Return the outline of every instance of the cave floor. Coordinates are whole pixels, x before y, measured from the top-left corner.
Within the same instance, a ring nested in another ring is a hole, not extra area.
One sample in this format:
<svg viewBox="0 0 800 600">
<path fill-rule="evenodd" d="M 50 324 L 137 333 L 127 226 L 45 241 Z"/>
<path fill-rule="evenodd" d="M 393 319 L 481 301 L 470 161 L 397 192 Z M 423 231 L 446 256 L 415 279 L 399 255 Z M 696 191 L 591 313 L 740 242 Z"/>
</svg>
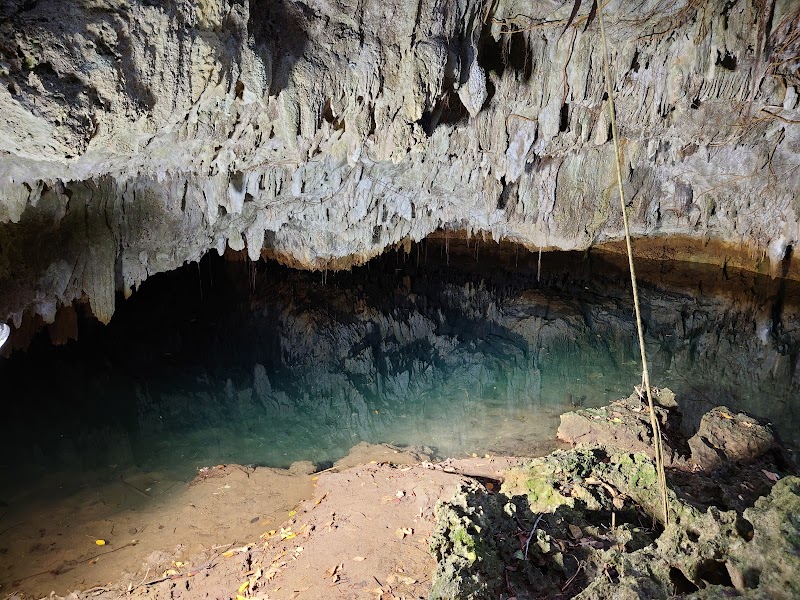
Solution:
<svg viewBox="0 0 800 600">
<path fill-rule="evenodd" d="M 55 597 L 92 598 L 146 597 L 151 598 L 234 598 L 238 595 L 268 598 L 426 598 L 435 564 L 427 546 L 434 524 L 434 508 L 438 500 L 451 497 L 468 477 L 476 477 L 493 489 L 501 472 L 520 461 L 513 458 L 495 457 L 452 459 L 433 464 L 417 453 L 361 443 L 331 469 L 314 475 L 309 465 L 298 463 L 289 470 L 223 465 L 201 470 L 192 482 L 163 481 L 148 473 L 128 476 L 99 488 L 85 488 L 58 502 L 44 494 L 2 519 L 11 525 L 5 538 L 6 556 L 25 556 L 28 560 L 3 566 L 3 598 Z"/>
</svg>

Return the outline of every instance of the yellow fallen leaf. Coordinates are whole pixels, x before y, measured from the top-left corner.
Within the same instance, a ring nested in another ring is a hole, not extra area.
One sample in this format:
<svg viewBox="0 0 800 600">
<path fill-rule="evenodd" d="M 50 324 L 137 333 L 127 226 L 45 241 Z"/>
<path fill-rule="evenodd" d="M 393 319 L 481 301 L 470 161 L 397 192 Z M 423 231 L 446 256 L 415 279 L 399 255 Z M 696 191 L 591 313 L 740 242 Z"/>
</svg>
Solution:
<svg viewBox="0 0 800 600">
<path fill-rule="evenodd" d="M 719 413 L 723 418 L 727 419 L 732 420 L 735 418 L 733 416 L 725 412 L 722 411 Z"/>
<path fill-rule="evenodd" d="M 173 561 L 173 565 L 178 568 L 180 568 L 184 566 L 185 564 L 184 562 L 178 561 Z"/>
<path fill-rule="evenodd" d="M 167 577 L 175 575 L 178 575 L 178 572 L 174 569 L 169 569 L 165 571 L 164 572 L 162 576 L 164 577 Z"/>
<path fill-rule="evenodd" d="M 281 537 L 284 540 L 289 540 L 293 539 L 298 536 L 297 535 L 296 533 L 291 533 Z"/>
<path fill-rule="evenodd" d="M 237 591 L 238 594 L 243 594 L 245 590 L 249 587 L 250 583 L 250 580 L 247 580 L 240 585 Z"/>
<path fill-rule="evenodd" d="M 107 545 L 105 544 L 107 543 L 105 540 L 101 539 L 97 539 L 95 542 L 96 545 L 101 546 Z"/>
<path fill-rule="evenodd" d="M 621 423 L 622 421 L 622 419 L 618 417 L 615 417 L 611 419 L 611 422 L 616 423 Z"/>
<path fill-rule="evenodd" d="M 290 518 L 295 516 L 298 513 L 294 510 L 290 510 L 288 514 Z"/>
<path fill-rule="evenodd" d="M 242 596 L 241 594 L 237 594 L 235 600 L 247 600 L 246 597 Z"/>
<path fill-rule="evenodd" d="M 470 455 L 474 458 L 477 458 L 477 454 L 476 453 L 472 453 L 472 455 Z"/>
<path fill-rule="evenodd" d="M 235 553 L 234 551 L 230 550 L 223 552 L 222 555 L 224 557 L 230 557 L 234 555 Z"/>
</svg>

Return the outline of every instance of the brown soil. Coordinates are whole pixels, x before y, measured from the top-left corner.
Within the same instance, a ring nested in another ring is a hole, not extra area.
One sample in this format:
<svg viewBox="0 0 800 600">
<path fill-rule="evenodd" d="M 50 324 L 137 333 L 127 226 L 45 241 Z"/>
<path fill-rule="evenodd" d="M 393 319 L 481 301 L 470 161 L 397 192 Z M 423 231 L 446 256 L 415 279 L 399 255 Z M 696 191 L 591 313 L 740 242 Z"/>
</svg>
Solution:
<svg viewBox="0 0 800 600">
<path fill-rule="evenodd" d="M 370 598 L 384 600 L 427 597 L 435 564 L 428 550 L 428 539 L 434 524 L 433 509 L 438 499 L 451 497 L 467 477 L 476 478 L 491 489 L 499 488 L 500 472 L 519 462 L 515 459 L 488 457 L 429 463 L 423 454 L 361 443 L 330 470 L 313 475 L 309 464 L 298 463 L 290 471 L 229 465 L 201 470 L 193 482 L 158 481 L 144 472 L 98 489 L 86 489 L 63 500 L 41 499 L 4 516 L 1 524 L 11 527 L 0 537 L 2 598 L 120 598 L 236 598 L 238 594 L 247 598 Z M 98 538 L 106 541 L 106 546 L 96 546 Z"/>
<path fill-rule="evenodd" d="M 87 487 L 66 497 L 54 498 L 51 492 L 43 491 L 24 503 L 18 498 L 9 502 L 12 508 L 0 521 L 0 595 L 18 592 L 39 598 L 53 591 L 65 595 L 69 590 L 93 588 L 117 580 L 122 587 L 152 579 L 180 562 L 188 569 L 198 564 L 198 558 L 220 546 L 238 545 L 257 538 L 263 531 L 287 519 L 289 512 L 312 494 L 312 476 L 265 468 L 253 469 L 230 465 L 214 467 L 191 483 L 163 480 L 157 474 L 141 473 L 127 476 L 100 487 Z M 59 489 L 43 485 L 42 490 Z M 96 540 L 103 540 L 106 544 L 98 546 Z"/>
</svg>

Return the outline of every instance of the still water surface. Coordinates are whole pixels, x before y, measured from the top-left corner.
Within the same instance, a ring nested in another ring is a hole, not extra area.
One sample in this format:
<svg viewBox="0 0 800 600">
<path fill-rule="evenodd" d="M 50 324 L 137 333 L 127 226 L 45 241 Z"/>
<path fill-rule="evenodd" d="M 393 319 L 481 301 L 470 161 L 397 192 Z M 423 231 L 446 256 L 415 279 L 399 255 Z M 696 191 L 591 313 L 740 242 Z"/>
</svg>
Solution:
<svg viewBox="0 0 800 600">
<path fill-rule="evenodd" d="M 148 280 L 105 329 L 82 318 L 80 340 L 53 350 L 44 334 L 25 352 L 0 361 L 7 416 L 0 427 L 8 448 L 2 464 L 3 486 L 15 486 L 46 473 L 92 471 L 107 478 L 130 469 L 164 472 L 188 480 L 203 466 L 230 462 L 284 467 L 303 459 L 327 467 L 360 441 L 419 447 L 439 457 L 473 454 L 538 454 L 553 445 L 559 414 L 578 406 L 596 406 L 629 394 L 641 378 L 626 274 L 605 261 L 572 255 L 547 255 L 545 272 L 538 282 L 532 256 L 481 263 L 453 265 L 432 258 L 420 259 L 390 255 L 352 272 L 335 275 L 300 273 L 276 266 L 211 260 Z M 800 329 L 791 289 L 749 274 L 719 276 L 688 266 L 686 272 L 642 284 L 652 380 L 677 392 L 687 413 L 687 429 L 713 404 L 724 403 L 772 419 L 788 443 L 797 445 Z"/>
</svg>

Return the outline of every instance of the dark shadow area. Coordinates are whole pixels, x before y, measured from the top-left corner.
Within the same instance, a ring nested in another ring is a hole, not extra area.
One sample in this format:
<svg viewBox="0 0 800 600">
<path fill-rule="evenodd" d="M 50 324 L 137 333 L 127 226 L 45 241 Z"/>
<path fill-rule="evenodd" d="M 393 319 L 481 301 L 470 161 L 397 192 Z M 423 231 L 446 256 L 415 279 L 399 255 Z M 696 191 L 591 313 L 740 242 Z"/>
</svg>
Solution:
<svg viewBox="0 0 800 600">
<path fill-rule="evenodd" d="M 513 72 L 522 82 L 528 82 L 532 76 L 533 64 L 525 33 L 521 31 L 512 31 L 502 34 L 499 40 L 495 40 L 490 33 L 490 29 L 487 25 L 483 30 L 479 43 L 478 59 L 481 66 L 487 73 L 494 71 L 499 78 L 507 69 Z"/>
<path fill-rule="evenodd" d="M 737 60 L 736 56 L 729 52 L 727 52 L 723 55 L 718 51 L 716 60 L 715 64 L 727 70 L 731 71 L 735 71 L 737 66 Z"/>
<path fill-rule="evenodd" d="M 453 84 L 452 81 L 445 81 L 444 88 L 449 90 L 443 96 L 436 104 L 432 110 L 424 112 L 419 123 L 426 135 L 431 136 L 436 128 L 439 124 L 454 126 L 466 123 L 469 118 L 469 113 L 457 93 L 452 88 Z"/>
<path fill-rule="evenodd" d="M 269 95 L 276 95 L 287 86 L 293 66 L 304 53 L 309 40 L 306 28 L 309 20 L 313 18 L 313 12 L 305 3 L 288 0 L 249 0 L 249 10 L 248 31 L 254 43 L 256 52 L 263 60 L 270 80 Z"/>
</svg>

